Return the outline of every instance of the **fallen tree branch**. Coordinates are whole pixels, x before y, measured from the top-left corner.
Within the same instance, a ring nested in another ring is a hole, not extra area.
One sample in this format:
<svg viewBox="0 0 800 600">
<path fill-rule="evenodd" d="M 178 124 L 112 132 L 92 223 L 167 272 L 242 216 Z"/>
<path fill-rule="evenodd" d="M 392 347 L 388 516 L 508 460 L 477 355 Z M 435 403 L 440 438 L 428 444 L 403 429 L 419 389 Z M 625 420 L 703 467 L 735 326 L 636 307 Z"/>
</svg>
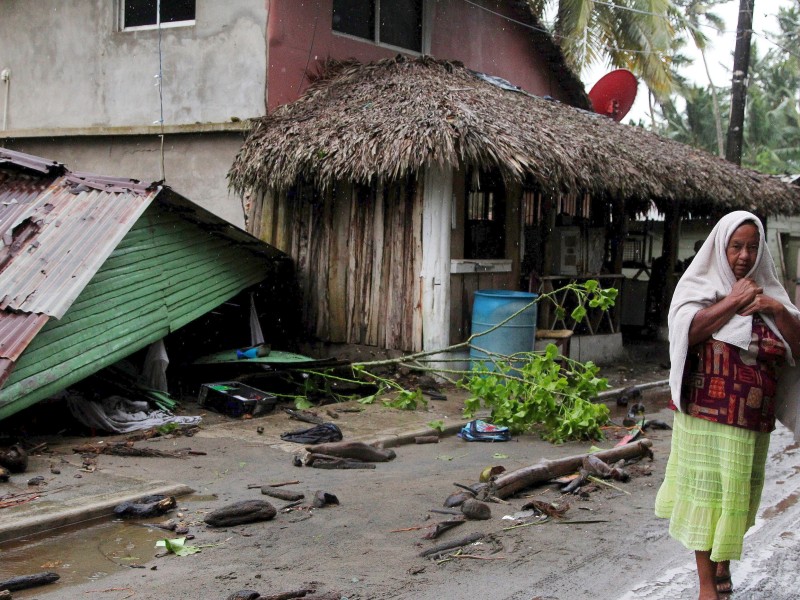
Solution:
<svg viewBox="0 0 800 600">
<path fill-rule="evenodd" d="M 504 473 L 496 478 L 489 486 L 491 494 L 499 498 L 507 498 L 524 489 L 574 472 L 580 469 L 584 459 L 589 453 L 552 460 L 544 460 L 539 463 L 513 471 Z M 592 454 L 606 462 L 615 462 L 622 459 L 638 458 L 642 456 L 652 456 L 652 441 L 644 438 L 636 442 Z"/>
</svg>

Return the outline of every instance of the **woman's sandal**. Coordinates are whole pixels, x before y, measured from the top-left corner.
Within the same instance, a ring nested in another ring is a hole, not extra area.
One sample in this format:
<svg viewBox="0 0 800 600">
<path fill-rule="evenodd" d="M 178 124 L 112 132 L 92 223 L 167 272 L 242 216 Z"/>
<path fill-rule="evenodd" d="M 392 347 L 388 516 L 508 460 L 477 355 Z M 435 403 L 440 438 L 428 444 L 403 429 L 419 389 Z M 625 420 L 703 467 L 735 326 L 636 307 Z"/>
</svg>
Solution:
<svg viewBox="0 0 800 600">
<path fill-rule="evenodd" d="M 717 575 L 715 579 L 717 589 L 718 593 L 723 594 L 728 594 L 732 593 L 733 589 L 732 584 L 732 580 L 730 575 Z"/>
</svg>

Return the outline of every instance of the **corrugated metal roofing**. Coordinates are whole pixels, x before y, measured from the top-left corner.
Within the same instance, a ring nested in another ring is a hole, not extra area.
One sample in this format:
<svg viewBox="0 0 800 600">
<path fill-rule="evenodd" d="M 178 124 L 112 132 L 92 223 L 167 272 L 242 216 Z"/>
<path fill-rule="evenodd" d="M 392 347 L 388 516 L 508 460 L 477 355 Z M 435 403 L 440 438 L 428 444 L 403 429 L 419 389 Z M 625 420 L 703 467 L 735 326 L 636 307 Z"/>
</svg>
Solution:
<svg viewBox="0 0 800 600">
<path fill-rule="evenodd" d="M 122 288 L 144 298 L 147 281 L 132 282 L 127 274 L 114 271 L 108 257 L 149 249 L 147 244 L 130 249 L 117 248 L 158 196 L 158 205 L 187 223 L 199 225 L 210 237 L 199 242 L 183 236 L 199 251 L 178 257 L 177 265 L 160 273 L 161 250 L 154 255 L 148 271 L 175 288 L 167 304 L 153 313 L 152 305 L 142 304 L 138 309 L 156 320 L 140 331 L 124 311 L 107 318 L 120 320 L 121 331 L 152 341 L 213 308 L 210 304 L 264 278 L 265 273 L 255 263 L 246 267 L 239 256 L 223 248 L 242 248 L 268 259 L 282 254 L 165 187 L 136 181 L 68 171 L 60 162 L 0 149 L 0 389 L 6 382 L 19 390 L 1 390 L 7 404 L 26 394 L 31 402 L 38 400 L 29 394 L 50 390 L 61 376 L 63 382 L 99 369 L 96 357 L 73 374 L 75 341 L 86 331 L 82 324 L 64 348 L 50 345 L 57 331 L 71 331 L 74 311 L 61 320 L 76 300 L 97 304 L 82 317 L 95 320 L 104 298 L 92 298 L 101 290 L 115 290 L 102 284 L 86 288 L 102 267 L 123 283 Z M 35 361 L 41 368 L 43 360 L 52 362 L 51 367 L 13 385 L 23 374 L 13 370 L 31 344 L 41 346 L 44 354 Z M 181 272 L 191 254 L 204 255 L 204 288 L 181 289 L 186 275 Z M 104 364 L 127 355 L 138 342 L 116 340 Z M 0 404 L 6 416 L 16 409 Z M 117 302 L 119 290 L 110 292 Z M 169 231 L 183 229 L 174 224 Z M 225 270 L 212 282 L 209 278 Z M 225 239 L 222 246 L 213 241 Z M 46 327 L 49 322 L 59 328 Z"/>
<path fill-rule="evenodd" d="M 15 218 L 8 222 L 3 238 L 5 251 L 10 245 L 12 254 L 5 264 L 0 263 L 0 309 L 46 314 L 58 318 L 62 316 L 98 269 L 157 194 L 159 190 L 99 191 L 81 180 L 75 180 L 67 176 L 58 179 L 36 198 L 15 208 Z"/>
</svg>

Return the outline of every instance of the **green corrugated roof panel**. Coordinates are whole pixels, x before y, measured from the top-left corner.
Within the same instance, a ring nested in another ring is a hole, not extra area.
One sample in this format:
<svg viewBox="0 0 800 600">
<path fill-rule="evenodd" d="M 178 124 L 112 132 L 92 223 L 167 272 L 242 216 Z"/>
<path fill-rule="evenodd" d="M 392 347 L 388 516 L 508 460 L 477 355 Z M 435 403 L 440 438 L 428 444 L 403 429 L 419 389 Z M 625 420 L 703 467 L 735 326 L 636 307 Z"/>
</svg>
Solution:
<svg viewBox="0 0 800 600">
<path fill-rule="evenodd" d="M 261 281 L 267 276 L 271 260 L 248 250 L 200 223 L 188 222 L 155 202 L 140 218 L 74 302 L 61 320 L 51 319 L 23 353 L 9 379 L 0 391 L 0 420 L 69 386 L 161 338 L 215 308 L 244 289 Z"/>
</svg>

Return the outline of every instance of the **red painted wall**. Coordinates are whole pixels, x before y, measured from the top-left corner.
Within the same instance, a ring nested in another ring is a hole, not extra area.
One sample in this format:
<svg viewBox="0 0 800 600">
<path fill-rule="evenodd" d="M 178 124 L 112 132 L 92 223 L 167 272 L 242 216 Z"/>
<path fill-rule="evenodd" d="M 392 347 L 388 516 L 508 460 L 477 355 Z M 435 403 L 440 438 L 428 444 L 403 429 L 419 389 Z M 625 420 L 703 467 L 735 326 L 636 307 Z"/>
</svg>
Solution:
<svg viewBox="0 0 800 600">
<path fill-rule="evenodd" d="M 494 13 L 515 16 L 505 0 L 471 0 L 489 10 L 484 10 L 462 0 L 428 0 L 433 6 L 431 11 L 430 54 L 438 59 L 459 60 L 472 69 L 503 78 L 533 94 L 563 99 L 556 74 L 544 66 L 527 28 Z M 371 42 L 335 34 L 332 30 L 332 0 L 266 0 L 269 8 L 267 32 L 268 58 L 268 108 L 271 112 L 276 107 L 296 99 L 308 84 L 305 71 L 314 72 L 316 62 L 331 58 L 343 59 L 354 58 L 366 62 L 395 56 L 399 50 L 379 46 Z"/>
</svg>

